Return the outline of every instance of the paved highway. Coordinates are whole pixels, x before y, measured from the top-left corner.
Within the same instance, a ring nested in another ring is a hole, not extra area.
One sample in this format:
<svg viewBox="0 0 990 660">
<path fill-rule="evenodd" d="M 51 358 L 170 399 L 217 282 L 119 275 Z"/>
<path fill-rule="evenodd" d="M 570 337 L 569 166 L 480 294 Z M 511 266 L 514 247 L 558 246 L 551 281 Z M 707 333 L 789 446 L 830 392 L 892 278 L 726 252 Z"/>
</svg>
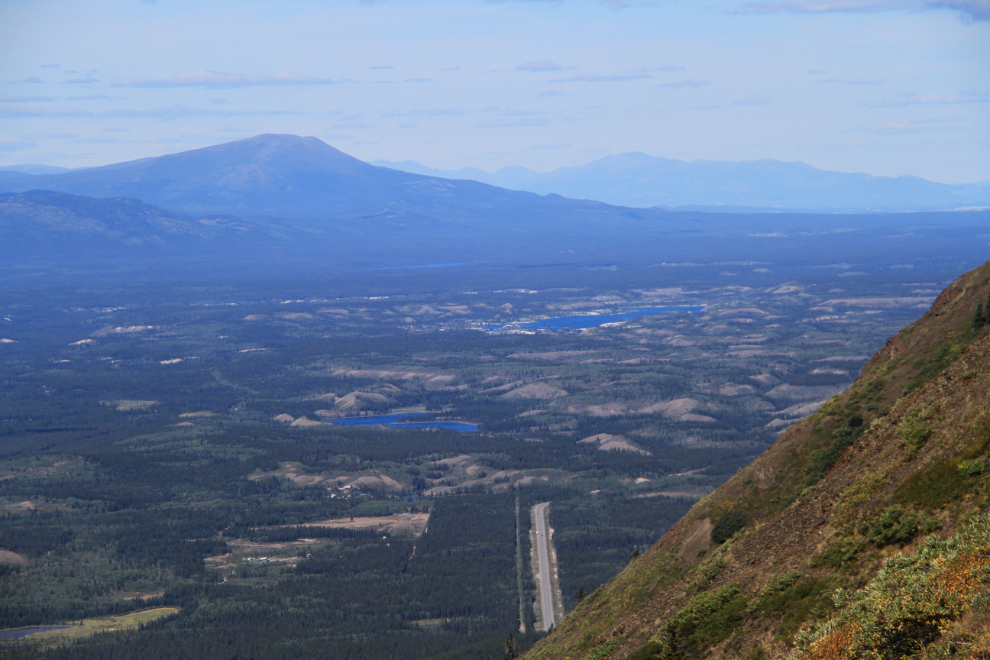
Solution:
<svg viewBox="0 0 990 660">
<path fill-rule="evenodd" d="M 550 502 L 538 504 L 533 507 L 537 534 L 537 549 L 538 559 L 540 604 L 542 615 L 543 631 L 549 630 L 550 626 L 555 624 L 555 619 L 553 603 L 547 529 L 545 511 Z"/>
</svg>

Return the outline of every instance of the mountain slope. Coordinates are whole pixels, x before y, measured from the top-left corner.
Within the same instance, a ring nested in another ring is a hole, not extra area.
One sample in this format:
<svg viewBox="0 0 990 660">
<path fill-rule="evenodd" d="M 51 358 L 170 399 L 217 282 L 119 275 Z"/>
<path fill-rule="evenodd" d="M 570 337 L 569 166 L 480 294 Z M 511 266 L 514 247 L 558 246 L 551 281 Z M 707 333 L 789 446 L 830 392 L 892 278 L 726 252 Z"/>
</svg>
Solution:
<svg viewBox="0 0 990 660">
<path fill-rule="evenodd" d="M 434 170 L 411 161 L 396 164 L 377 160 L 375 164 L 418 174 L 456 179 L 470 179 L 501 187 L 543 194 L 556 193 L 573 199 L 591 199 L 612 204 L 635 207 L 676 207 L 689 206 L 836 211 L 861 210 L 914 211 L 990 205 L 990 182 L 956 185 L 941 184 L 910 176 L 885 177 L 824 171 L 799 162 L 788 163 L 769 159 L 743 162 L 715 161 L 685 161 L 651 156 L 641 153 L 625 153 L 603 158 L 581 166 L 562 168 L 543 174 L 519 167 L 508 167 L 491 174 L 472 168 L 455 171 Z"/>
<path fill-rule="evenodd" d="M 960 278 L 940 295 L 928 313 L 887 342 L 866 366 L 853 387 L 792 428 L 754 462 L 697 505 L 643 556 L 581 603 L 527 658 L 776 658 L 822 658 L 979 657 L 990 655 L 990 518 L 978 514 L 990 505 L 990 400 L 990 331 L 973 320 L 990 296 L 990 262 Z M 834 601 L 832 595 L 838 588 L 847 590 Z"/>
<path fill-rule="evenodd" d="M 213 213 L 291 218 L 323 218 L 343 213 L 379 211 L 392 205 L 423 207 L 446 207 L 480 212 L 494 208 L 574 206 L 575 202 L 496 188 L 471 181 L 448 181 L 373 166 L 347 155 L 315 138 L 286 135 L 260 135 L 251 138 L 190 151 L 88 169 L 34 176 L 22 174 L 0 177 L 0 188 L 7 193 L 41 189 L 94 197 L 130 197 L 173 211 L 198 214 Z"/>
<path fill-rule="evenodd" d="M 0 254 L 12 260 L 38 254 L 93 256 L 97 254 L 114 258 L 126 253 L 179 249 L 214 250 L 247 240 L 261 240 L 271 235 L 271 228 L 231 216 L 215 215 L 197 218 L 163 210 L 135 199 L 123 198 L 102 199 L 44 191 L 35 191 L 21 194 L 0 194 Z"/>
</svg>

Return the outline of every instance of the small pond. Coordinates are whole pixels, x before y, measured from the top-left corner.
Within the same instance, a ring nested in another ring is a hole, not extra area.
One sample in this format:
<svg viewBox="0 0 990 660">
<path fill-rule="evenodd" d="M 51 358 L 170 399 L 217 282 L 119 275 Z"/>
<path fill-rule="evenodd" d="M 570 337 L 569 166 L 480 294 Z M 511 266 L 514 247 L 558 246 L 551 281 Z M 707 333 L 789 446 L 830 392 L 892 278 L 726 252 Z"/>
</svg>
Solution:
<svg viewBox="0 0 990 660">
<path fill-rule="evenodd" d="M 0 640 L 5 641 L 21 639 L 29 635 L 45 632 L 61 630 L 69 628 L 69 626 L 34 626 L 30 627 L 24 627 L 4 630 L 0 630 Z"/>
<path fill-rule="evenodd" d="M 555 329 L 569 328 L 574 329 L 583 329 L 645 316 L 674 312 L 696 312 L 704 310 L 704 306 L 684 306 L 680 307 L 658 307 L 627 310 L 613 314 L 585 315 L 578 315 L 544 319 L 525 324 L 523 327 L 534 329 L 546 328 Z"/>
</svg>

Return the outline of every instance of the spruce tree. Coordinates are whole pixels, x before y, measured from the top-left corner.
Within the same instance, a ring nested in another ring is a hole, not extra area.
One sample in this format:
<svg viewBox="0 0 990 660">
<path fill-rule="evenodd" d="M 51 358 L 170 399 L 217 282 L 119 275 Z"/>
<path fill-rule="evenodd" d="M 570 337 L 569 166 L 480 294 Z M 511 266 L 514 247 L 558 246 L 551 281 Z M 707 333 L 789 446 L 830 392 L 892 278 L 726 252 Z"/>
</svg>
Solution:
<svg viewBox="0 0 990 660">
<path fill-rule="evenodd" d="M 505 652 L 503 656 L 503 660 L 512 660 L 518 658 L 518 650 L 515 638 L 513 634 L 509 634 L 505 641 Z"/>
</svg>

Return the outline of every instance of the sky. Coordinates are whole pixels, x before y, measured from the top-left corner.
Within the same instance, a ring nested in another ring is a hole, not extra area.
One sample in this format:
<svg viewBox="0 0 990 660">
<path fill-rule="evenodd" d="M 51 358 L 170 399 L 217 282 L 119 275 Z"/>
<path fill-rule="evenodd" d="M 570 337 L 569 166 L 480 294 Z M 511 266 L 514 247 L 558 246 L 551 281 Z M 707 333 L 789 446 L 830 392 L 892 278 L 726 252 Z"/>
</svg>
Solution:
<svg viewBox="0 0 990 660">
<path fill-rule="evenodd" d="M 39 163 L 69 167 L 93 166 L 188 150 L 270 132 L 314 136 L 362 160 L 416 161 L 440 169 L 526 167 L 543 172 L 629 151 L 685 160 L 799 160 L 821 169 L 889 176 L 912 175 L 947 184 L 990 180 L 990 0 L 302 0 L 215 2 L 208 0 L 0 0 L 0 165 Z"/>
</svg>

